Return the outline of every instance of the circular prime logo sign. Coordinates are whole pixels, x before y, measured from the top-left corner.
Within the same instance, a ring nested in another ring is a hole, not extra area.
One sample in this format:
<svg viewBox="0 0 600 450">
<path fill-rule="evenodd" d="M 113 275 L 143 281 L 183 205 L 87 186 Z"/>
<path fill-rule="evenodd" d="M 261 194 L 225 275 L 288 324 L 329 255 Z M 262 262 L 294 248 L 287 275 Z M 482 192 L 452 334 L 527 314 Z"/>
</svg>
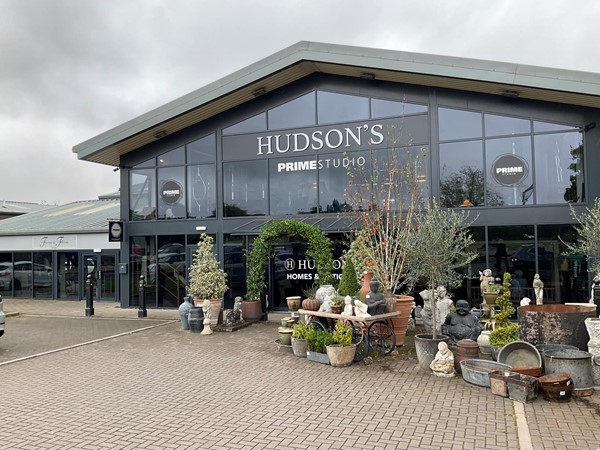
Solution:
<svg viewBox="0 0 600 450">
<path fill-rule="evenodd" d="M 180 199 L 182 195 L 182 189 L 181 185 L 177 182 L 173 180 L 167 180 L 162 186 L 160 193 L 162 199 L 165 203 L 169 204 L 173 204 L 177 203 Z"/>
<path fill-rule="evenodd" d="M 491 174 L 495 181 L 504 186 L 514 186 L 519 184 L 524 180 L 525 180 L 528 174 L 528 169 L 527 162 L 519 156 L 511 154 L 506 154 L 498 157 L 492 164 L 492 172 Z"/>
</svg>

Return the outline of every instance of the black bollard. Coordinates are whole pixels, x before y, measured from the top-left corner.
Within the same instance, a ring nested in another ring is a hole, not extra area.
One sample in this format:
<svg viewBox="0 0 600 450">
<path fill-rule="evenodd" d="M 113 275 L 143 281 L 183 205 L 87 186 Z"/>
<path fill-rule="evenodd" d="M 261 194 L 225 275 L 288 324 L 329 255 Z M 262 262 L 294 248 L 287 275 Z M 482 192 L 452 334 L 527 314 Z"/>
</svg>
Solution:
<svg viewBox="0 0 600 450">
<path fill-rule="evenodd" d="M 138 318 L 142 318 L 147 317 L 147 313 L 145 295 L 146 281 L 144 275 L 140 275 L 139 288 L 139 301 Z"/>
<path fill-rule="evenodd" d="M 86 282 L 86 303 L 85 316 L 94 316 L 93 297 L 93 290 L 94 286 L 92 274 L 88 274 Z"/>
</svg>

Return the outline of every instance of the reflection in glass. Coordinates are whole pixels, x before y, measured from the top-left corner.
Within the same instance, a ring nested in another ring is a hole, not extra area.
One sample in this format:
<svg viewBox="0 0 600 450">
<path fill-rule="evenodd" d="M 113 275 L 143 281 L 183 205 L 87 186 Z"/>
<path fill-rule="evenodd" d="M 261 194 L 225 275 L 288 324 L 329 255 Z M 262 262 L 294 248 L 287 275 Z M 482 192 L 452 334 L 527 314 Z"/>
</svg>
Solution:
<svg viewBox="0 0 600 450">
<path fill-rule="evenodd" d="M 535 151 L 536 185 L 537 204 L 564 203 L 575 203 L 584 201 L 583 139 L 581 131 L 571 133 L 563 133 L 536 135 L 534 139 Z"/>
<path fill-rule="evenodd" d="M 486 137 L 530 133 L 531 129 L 530 120 L 526 120 L 521 118 L 502 116 L 498 115 L 484 114 L 485 128 L 485 133 Z"/>
<path fill-rule="evenodd" d="M 267 185 L 268 175 L 267 160 L 263 161 L 248 161 L 223 163 L 223 190 L 224 216 L 229 217 L 253 215 L 266 215 L 268 198 Z"/>
<path fill-rule="evenodd" d="M 348 197 L 347 187 L 354 177 L 362 179 L 371 179 L 363 175 L 371 173 L 371 158 L 369 150 L 360 152 L 353 152 L 345 154 L 339 153 L 327 155 L 327 158 L 319 158 L 319 212 L 333 213 L 350 211 L 352 201 Z M 359 178 L 358 174 L 363 174 Z"/>
<path fill-rule="evenodd" d="M 181 165 L 185 164 L 185 156 L 184 147 L 182 146 L 161 155 L 157 156 L 157 166 L 164 166 Z"/>
<path fill-rule="evenodd" d="M 267 127 L 266 118 L 266 113 L 263 112 L 224 129 L 222 130 L 222 134 L 226 135 L 248 133 L 266 131 Z"/>
<path fill-rule="evenodd" d="M 343 94 L 334 93 L 322 91 L 317 91 L 318 124 L 322 124 L 350 122 L 360 120 L 365 120 L 369 119 L 369 98 Z"/>
<path fill-rule="evenodd" d="M 69 299 L 79 299 L 79 281 L 78 258 L 78 252 L 59 252 L 57 255 L 58 283 L 58 291 L 57 289 L 58 298 Z"/>
<path fill-rule="evenodd" d="M 151 277 L 150 274 L 149 266 L 156 263 L 156 240 L 155 236 L 136 236 L 130 238 L 130 268 L 129 272 L 130 292 L 130 306 L 139 306 L 139 300 L 140 290 L 139 286 L 140 280 L 140 275 L 144 275 L 146 283 L 145 298 L 147 307 L 156 307 L 156 277 Z"/>
<path fill-rule="evenodd" d="M 157 294 L 156 305 L 159 307 L 177 307 L 182 302 L 186 287 L 186 276 L 187 272 L 186 259 L 185 236 L 181 235 L 168 235 L 166 236 L 158 236 L 158 249 L 156 257 L 148 266 L 148 279 L 149 283 L 155 286 Z"/>
<path fill-rule="evenodd" d="M 33 271 L 32 252 L 14 253 L 13 274 L 14 297 L 27 297 L 31 298 L 33 295 Z"/>
<path fill-rule="evenodd" d="M 300 97 L 283 104 L 268 111 L 268 126 L 269 130 L 291 128 L 299 128 L 314 125 L 316 121 L 315 116 L 315 92 L 311 92 Z"/>
<path fill-rule="evenodd" d="M 487 194 L 491 200 L 497 194 L 501 205 L 518 205 L 533 204 L 533 187 L 531 169 L 531 140 L 530 136 L 522 137 L 494 139 L 486 140 L 486 171 L 488 175 L 486 182 Z"/>
<path fill-rule="evenodd" d="M 214 163 L 216 159 L 216 135 L 213 133 L 209 135 L 186 144 L 187 156 L 187 164 L 195 164 Z"/>
<path fill-rule="evenodd" d="M 225 305 L 225 309 L 233 308 L 235 297 L 240 296 L 244 296 L 246 292 L 246 258 L 244 252 L 244 237 L 225 234 L 224 237 L 224 244 L 223 269 L 227 274 L 227 284 L 229 288 L 224 297 Z"/>
<path fill-rule="evenodd" d="M 485 206 L 484 193 L 483 150 L 482 140 L 440 144 L 440 193 L 442 205 L 446 207 L 455 207 L 463 205 Z M 492 199 L 489 205 L 493 207 L 497 199 Z"/>
<path fill-rule="evenodd" d="M 184 167 L 172 167 L 168 168 L 158 168 L 158 219 L 178 219 L 186 217 L 185 194 L 185 182 Z"/>
<path fill-rule="evenodd" d="M 13 270 L 12 253 L 0 253 L 0 292 L 4 295 L 12 295 L 13 283 Z"/>
<path fill-rule="evenodd" d="M 206 164 L 208 165 L 188 166 L 188 218 L 204 218 L 216 216 L 216 178 L 215 171 L 216 169 L 214 164 Z"/>
<path fill-rule="evenodd" d="M 52 292 L 54 275 L 52 266 L 53 264 L 53 254 L 50 252 L 33 252 L 33 297 L 52 298 Z"/>
<path fill-rule="evenodd" d="M 309 158 L 290 158 L 269 160 L 270 186 L 270 215 L 282 215 L 316 213 L 317 209 L 317 182 L 318 164 L 315 157 Z"/>
<path fill-rule="evenodd" d="M 372 118 L 381 118 L 402 116 L 410 114 L 424 113 L 428 111 L 427 105 L 423 105 L 387 100 L 373 98 L 371 101 L 372 113 Z"/>
<path fill-rule="evenodd" d="M 129 200 L 130 210 L 130 220 L 151 220 L 156 219 L 156 177 L 154 169 L 133 169 L 130 174 L 130 196 Z"/>
<path fill-rule="evenodd" d="M 534 132 L 547 132 L 556 131 L 571 130 L 576 131 L 578 128 L 574 126 L 565 125 L 561 124 L 546 122 L 534 121 Z"/>
<path fill-rule="evenodd" d="M 481 113 L 454 109 L 442 108 L 438 108 L 439 118 L 439 137 L 441 141 L 472 138 L 478 138 L 482 137 L 482 128 Z"/>
</svg>

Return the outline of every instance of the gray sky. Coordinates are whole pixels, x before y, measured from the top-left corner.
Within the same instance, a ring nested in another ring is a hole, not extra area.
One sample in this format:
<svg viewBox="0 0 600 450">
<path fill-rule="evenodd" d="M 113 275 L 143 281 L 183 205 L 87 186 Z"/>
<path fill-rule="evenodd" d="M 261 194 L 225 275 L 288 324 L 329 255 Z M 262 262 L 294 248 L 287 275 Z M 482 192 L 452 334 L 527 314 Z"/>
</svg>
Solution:
<svg viewBox="0 0 600 450">
<path fill-rule="evenodd" d="M 112 167 L 80 161 L 72 151 L 73 146 L 156 107 L 199 88 L 301 40 L 511 62 L 600 73 L 600 26 L 600 2 L 576 0 L 339 0 L 0 0 L 0 165 L 1 169 L 0 200 L 57 203 L 94 199 L 118 188 L 119 179 Z"/>
</svg>

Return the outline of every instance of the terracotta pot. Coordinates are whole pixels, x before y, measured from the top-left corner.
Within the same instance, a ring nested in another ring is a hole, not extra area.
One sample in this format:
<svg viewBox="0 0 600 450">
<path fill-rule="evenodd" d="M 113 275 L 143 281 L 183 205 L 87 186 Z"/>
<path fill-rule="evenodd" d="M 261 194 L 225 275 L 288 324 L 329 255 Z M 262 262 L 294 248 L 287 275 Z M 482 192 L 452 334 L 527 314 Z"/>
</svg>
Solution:
<svg viewBox="0 0 600 450">
<path fill-rule="evenodd" d="M 218 298 L 214 298 L 212 299 L 208 299 L 210 302 L 210 308 L 211 316 L 210 325 L 218 325 L 219 316 L 221 309 L 221 305 L 222 301 Z M 198 307 L 203 307 L 204 299 L 194 298 L 194 305 Z"/>
<path fill-rule="evenodd" d="M 331 312 L 334 314 L 341 314 L 343 307 L 342 305 L 332 305 L 331 308 Z"/>
<path fill-rule="evenodd" d="M 302 304 L 302 308 L 306 310 L 317 311 L 319 310 L 320 306 L 320 302 L 316 299 L 306 298 L 308 299 L 303 300 Z"/>
<path fill-rule="evenodd" d="M 367 271 L 363 272 L 363 284 L 359 291 L 360 301 L 365 302 L 366 295 L 370 292 L 370 283 L 372 279 L 373 275 L 373 271 Z"/>
<path fill-rule="evenodd" d="M 242 316 L 244 321 L 259 321 L 262 317 L 262 306 L 260 301 L 242 301 Z"/>
<path fill-rule="evenodd" d="M 401 295 L 396 295 L 396 311 L 400 312 L 400 316 L 392 319 L 394 330 L 396 337 L 396 346 L 404 346 L 404 340 L 408 327 L 408 323 L 412 312 L 414 300 L 413 296 Z"/>
</svg>

